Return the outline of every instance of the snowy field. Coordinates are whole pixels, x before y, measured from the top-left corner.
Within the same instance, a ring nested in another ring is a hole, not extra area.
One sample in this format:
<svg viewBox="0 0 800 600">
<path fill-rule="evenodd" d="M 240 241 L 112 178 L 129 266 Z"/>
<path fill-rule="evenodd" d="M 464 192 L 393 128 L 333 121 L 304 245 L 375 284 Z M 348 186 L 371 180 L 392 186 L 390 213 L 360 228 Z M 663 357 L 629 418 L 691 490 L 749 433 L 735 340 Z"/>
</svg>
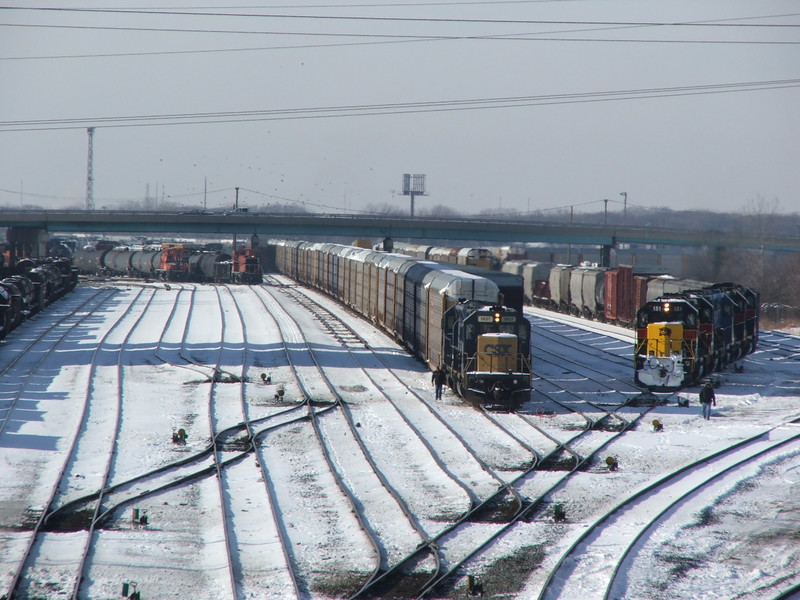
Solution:
<svg viewBox="0 0 800 600">
<path fill-rule="evenodd" d="M 123 584 L 135 583 L 143 598 L 261 599 L 350 597 L 377 569 L 386 569 L 447 528 L 473 504 L 519 476 L 518 489 L 525 499 L 542 497 L 546 509 L 532 511 L 460 567 L 460 577 L 434 598 L 469 598 L 468 580 L 492 598 L 773 600 L 800 597 L 800 350 L 800 338 L 763 331 L 760 349 L 744 361 L 744 372 L 722 374 L 711 420 L 700 418 L 696 387 L 650 409 L 619 408 L 636 425 L 621 434 L 599 431 L 580 439 L 576 414 L 559 408 L 540 391 L 520 411 L 556 441 L 594 458 L 578 472 L 525 470 L 530 458 L 526 443 L 543 452 L 552 444 L 514 415 L 498 415 L 507 430 L 448 392 L 440 403 L 434 402 L 429 372 L 384 334 L 317 294 L 309 293 L 362 337 L 359 343 L 332 333 L 331 318 L 319 317 L 271 286 L 139 285 L 109 287 L 86 284 L 12 333 L 0 349 L 0 598 L 14 586 L 18 598 L 68 598 L 76 588 L 81 598 L 119 598 Z M 534 348 L 562 367 L 541 372 L 533 387 L 562 385 L 562 396 L 579 385 L 584 398 L 631 388 L 632 332 L 530 310 Z M 56 508 L 82 506 L 75 519 L 110 511 L 95 529 L 65 525 L 32 537 L 33 524 Z M 440 542 L 451 565 L 497 525 L 478 520 Z M 203 454 L 218 433 L 228 436 L 216 451 Z M 551 506 L 564 506 L 567 519 L 554 521 Z M 179 483 L 180 476 L 206 469 L 208 474 Z M 602 460 L 614 456 L 621 467 L 612 473 Z M 107 490 L 99 506 L 84 497 Z M 195 456 L 198 462 L 177 468 L 180 459 Z M 655 493 L 643 493 L 647 486 L 664 480 Z M 216 472 L 214 458 L 231 462 Z M 252 436 L 258 450 L 244 454 Z M 337 396 L 347 409 L 335 410 Z"/>
</svg>

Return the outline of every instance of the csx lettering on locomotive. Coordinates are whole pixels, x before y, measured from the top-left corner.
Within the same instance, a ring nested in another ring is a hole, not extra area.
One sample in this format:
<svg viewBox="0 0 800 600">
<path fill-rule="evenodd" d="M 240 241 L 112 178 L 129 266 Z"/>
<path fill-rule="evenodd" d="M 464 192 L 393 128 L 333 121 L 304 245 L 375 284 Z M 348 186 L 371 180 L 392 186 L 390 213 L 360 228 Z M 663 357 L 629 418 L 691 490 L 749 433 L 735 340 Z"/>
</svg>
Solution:
<svg viewBox="0 0 800 600">
<path fill-rule="evenodd" d="M 499 356 L 506 356 L 510 354 L 511 349 L 511 345 L 489 344 L 485 346 L 485 351 L 487 354 Z"/>
</svg>

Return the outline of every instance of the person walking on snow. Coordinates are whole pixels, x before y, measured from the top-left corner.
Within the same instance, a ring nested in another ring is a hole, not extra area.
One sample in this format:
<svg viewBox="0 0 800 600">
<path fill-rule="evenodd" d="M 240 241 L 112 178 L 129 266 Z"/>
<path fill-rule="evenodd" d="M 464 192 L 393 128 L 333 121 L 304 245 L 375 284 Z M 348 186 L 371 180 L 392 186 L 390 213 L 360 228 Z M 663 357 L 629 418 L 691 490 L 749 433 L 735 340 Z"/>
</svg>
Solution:
<svg viewBox="0 0 800 600">
<path fill-rule="evenodd" d="M 443 386 L 445 382 L 445 376 L 441 368 L 438 367 L 433 371 L 432 376 L 431 383 L 435 385 L 435 399 L 439 401 L 442 397 L 442 392 Z"/>
<path fill-rule="evenodd" d="M 699 399 L 702 407 L 702 414 L 704 419 L 709 420 L 711 415 L 711 406 L 716 406 L 715 393 L 710 382 L 707 382 L 701 390 L 699 395 Z"/>
</svg>

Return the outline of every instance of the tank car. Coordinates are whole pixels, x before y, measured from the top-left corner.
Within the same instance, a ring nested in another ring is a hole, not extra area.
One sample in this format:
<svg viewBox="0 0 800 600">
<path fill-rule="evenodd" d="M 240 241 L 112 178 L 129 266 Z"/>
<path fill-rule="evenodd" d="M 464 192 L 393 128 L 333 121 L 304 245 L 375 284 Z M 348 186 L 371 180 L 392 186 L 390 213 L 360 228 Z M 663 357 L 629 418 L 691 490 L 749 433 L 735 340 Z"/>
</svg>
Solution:
<svg viewBox="0 0 800 600">
<path fill-rule="evenodd" d="M 156 250 L 144 249 L 132 252 L 130 259 L 130 265 L 134 274 L 146 278 L 155 277 L 157 269 L 159 268 L 161 259 L 161 250 Z"/>
<path fill-rule="evenodd" d="M 230 272 L 232 268 L 231 256 L 220 252 L 198 252 L 189 256 L 189 266 L 191 278 L 196 281 L 205 281 L 210 282 L 223 280 L 230 281 Z M 227 270 L 227 277 L 223 276 Z M 222 278 L 219 277 L 223 274 Z"/>
<path fill-rule="evenodd" d="M 110 249 L 102 250 L 97 250 L 93 247 L 78 248 L 73 255 L 73 263 L 80 273 L 92 275 L 96 275 L 104 269 L 103 264 L 103 258 Z"/>
<path fill-rule="evenodd" d="M 43 305 L 51 303 L 75 287 L 70 278 L 69 282 L 65 283 L 65 278 L 61 270 L 56 265 L 48 263 L 43 263 L 31 269 L 27 275 L 31 278 L 35 285 L 41 286 L 39 293 L 42 299 Z M 77 274 L 74 281 L 77 283 Z"/>
<path fill-rule="evenodd" d="M 501 262 L 490 248 L 481 248 L 442 247 L 400 242 L 393 242 L 392 252 L 399 253 L 417 258 L 430 260 L 438 262 L 456 264 L 462 266 L 473 266 L 491 270 L 500 270 Z"/>
<path fill-rule="evenodd" d="M 443 333 L 442 367 L 449 385 L 462 397 L 469 400 L 475 400 L 488 407 L 512 410 L 518 408 L 529 396 L 531 388 L 530 341 L 530 323 L 519 311 L 502 306 L 473 301 L 464 301 L 449 308 L 444 315 L 442 325 Z"/>
<path fill-rule="evenodd" d="M 0 338 L 4 337 L 25 320 L 76 286 L 77 282 L 77 272 L 72 270 L 71 258 L 50 258 L 40 261 L 38 259 L 22 258 L 13 266 L 5 265 L 0 268 L 0 307 Z M 62 277 L 62 270 L 67 274 Z"/>
<path fill-rule="evenodd" d="M 122 249 L 115 249 L 107 251 L 102 258 L 102 266 L 116 276 L 130 276 L 134 273 L 131 264 L 131 259 L 135 253 L 127 248 Z"/>
<path fill-rule="evenodd" d="M 71 259 L 62 257 L 46 257 L 42 263 L 41 267 L 51 267 L 58 271 L 61 275 L 60 290 L 60 295 L 63 295 L 73 290 L 78 285 L 78 270 L 74 265 Z"/>
</svg>

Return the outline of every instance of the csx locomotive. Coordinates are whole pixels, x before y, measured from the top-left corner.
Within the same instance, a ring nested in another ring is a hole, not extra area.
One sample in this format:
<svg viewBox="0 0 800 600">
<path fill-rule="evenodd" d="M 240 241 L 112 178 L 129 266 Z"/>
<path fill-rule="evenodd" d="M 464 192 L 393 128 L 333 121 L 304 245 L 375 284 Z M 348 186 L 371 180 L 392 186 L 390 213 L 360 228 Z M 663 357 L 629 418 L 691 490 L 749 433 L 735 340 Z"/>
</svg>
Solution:
<svg viewBox="0 0 800 600">
<path fill-rule="evenodd" d="M 492 305 L 474 301 L 465 301 L 448 308 L 443 317 L 444 345 L 442 355 L 443 368 L 450 386 L 462 397 L 476 400 L 484 405 L 502 408 L 516 408 L 528 397 L 531 388 L 530 341 L 530 322 L 518 311 L 496 304 Z"/>
<path fill-rule="evenodd" d="M 352 308 L 399 340 L 410 352 L 424 361 L 430 368 L 441 367 L 446 373 L 448 385 L 465 399 L 486 405 L 512 408 L 526 399 L 530 390 L 530 324 L 519 311 L 506 307 L 497 284 L 489 279 L 461 271 L 454 265 L 446 265 L 392 253 L 337 244 L 271 240 L 267 246 L 279 271 L 305 284 L 321 289 Z"/>
</svg>

